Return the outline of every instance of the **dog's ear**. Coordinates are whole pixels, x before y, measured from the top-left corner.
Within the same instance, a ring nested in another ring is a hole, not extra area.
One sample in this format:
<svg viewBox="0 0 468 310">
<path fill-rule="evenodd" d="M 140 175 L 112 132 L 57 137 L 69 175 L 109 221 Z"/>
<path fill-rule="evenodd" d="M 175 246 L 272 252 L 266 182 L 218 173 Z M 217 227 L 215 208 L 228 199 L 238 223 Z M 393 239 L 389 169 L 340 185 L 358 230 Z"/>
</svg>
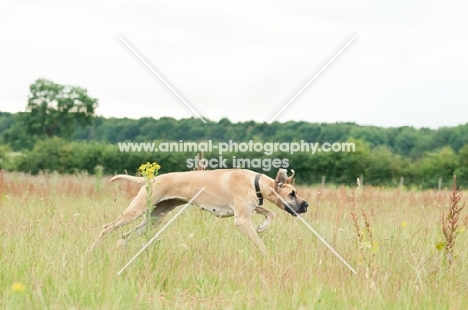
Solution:
<svg viewBox="0 0 468 310">
<path fill-rule="evenodd" d="M 286 183 L 289 184 L 295 185 L 293 184 L 295 172 L 293 169 L 291 169 L 292 173 L 292 174 L 289 178 L 288 176 Z"/>
<path fill-rule="evenodd" d="M 279 169 L 275 180 L 275 185 L 278 189 L 279 186 L 280 188 L 282 184 L 287 183 L 288 179 L 287 174 L 287 170 L 285 169 Z"/>
</svg>

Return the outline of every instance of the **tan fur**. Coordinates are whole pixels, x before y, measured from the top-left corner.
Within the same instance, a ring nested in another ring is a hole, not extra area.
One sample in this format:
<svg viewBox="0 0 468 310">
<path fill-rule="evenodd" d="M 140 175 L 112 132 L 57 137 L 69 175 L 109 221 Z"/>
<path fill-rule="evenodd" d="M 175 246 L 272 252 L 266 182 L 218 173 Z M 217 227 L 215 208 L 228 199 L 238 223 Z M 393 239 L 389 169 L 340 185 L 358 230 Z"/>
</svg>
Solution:
<svg viewBox="0 0 468 310">
<path fill-rule="evenodd" d="M 165 215 L 176 207 L 190 201 L 202 187 L 206 187 L 204 191 L 199 194 L 193 203 L 208 212 L 220 217 L 234 216 L 235 223 L 259 248 L 262 254 L 266 254 L 266 247 L 256 232 L 263 232 L 269 225 L 276 215 L 270 210 L 260 205 L 255 192 L 254 180 L 257 173 L 253 171 L 240 169 L 219 169 L 169 173 L 157 176 L 152 181 L 153 192 L 151 198 L 151 202 L 154 207 L 150 217 L 156 217 L 155 225 L 162 221 Z M 284 210 L 285 208 L 281 200 L 269 189 L 272 188 L 299 214 L 302 204 L 307 210 L 307 203 L 300 196 L 291 197 L 291 193 L 296 190 L 290 183 L 293 177 L 287 178 L 287 169 L 280 169 L 275 181 L 264 174 L 259 179 L 260 190 L 263 197 Z M 100 242 L 103 236 L 119 227 L 129 224 L 147 213 L 148 209 L 146 197 L 147 193 L 144 185 L 122 215 L 114 221 L 103 226 L 102 230 L 93 246 Z M 265 215 L 265 222 L 255 230 L 251 221 L 251 215 L 255 212 Z M 144 184 L 145 178 L 126 175 L 116 175 L 111 180 L 112 182 L 121 179 Z M 141 234 L 148 221 L 145 217 L 142 223 L 131 231 L 123 235 L 122 239 L 129 237 L 132 233 Z"/>
</svg>

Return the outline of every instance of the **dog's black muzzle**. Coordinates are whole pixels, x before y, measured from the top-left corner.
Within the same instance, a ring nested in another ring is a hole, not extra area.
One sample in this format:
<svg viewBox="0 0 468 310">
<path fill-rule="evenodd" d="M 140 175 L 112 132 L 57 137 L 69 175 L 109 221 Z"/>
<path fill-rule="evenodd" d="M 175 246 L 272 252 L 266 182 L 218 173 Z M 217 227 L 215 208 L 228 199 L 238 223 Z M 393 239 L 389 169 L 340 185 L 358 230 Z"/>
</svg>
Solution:
<svg viewBox="0 0 468 310">
<path fill-rule="evenodd" d="M 300 206 L 299 210 L 295 212 L 292 209 L 291 211 L 291 207 L 287 205 L 284 205 L 284 209 L 293 216 L 297 216 L 297 214 L 305 213 L 307 212 L 308 204 L 306 201 L 303 201 Z"/>
<path fill-rule="evenodd" d="M 297 216 L 297 212 L 294 212 L 289 205 L 283 204 L 284 210 L 291 214 L 293 216 Z"/>
</svg>

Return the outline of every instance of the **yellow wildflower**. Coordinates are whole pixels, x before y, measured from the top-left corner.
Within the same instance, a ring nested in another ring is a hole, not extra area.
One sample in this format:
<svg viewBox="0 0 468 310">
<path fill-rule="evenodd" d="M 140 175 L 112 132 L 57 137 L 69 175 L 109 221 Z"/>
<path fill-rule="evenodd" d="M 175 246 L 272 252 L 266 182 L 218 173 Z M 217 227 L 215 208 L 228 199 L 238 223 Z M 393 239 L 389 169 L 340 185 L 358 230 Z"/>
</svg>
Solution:
<svg viewBox="0 0 468 310">
<path fill-rule="evenodd" d="M 402 222 L 401 226 L 402 224 L 402 227 L 406 227 L 407 226 L 407 222 L 403 221 L 405 222 Z"/>
<path fill-rule="evenodd" d="M 143 176 L 144 177 L 148 180 L 153 178 L 157 173 L 161 166 L 154 162 L 152 163 L 147 162 L 146 164 L 142 164 L 138 169 Z"/>
<path fill-rule="evenodd" d="M 14 292 L 18 292 L 20 293 L 24 292 L 25 288 L 23 284 L 18 282 L 16 282 L 12 285 L 12 289 Z"/>
</svg>

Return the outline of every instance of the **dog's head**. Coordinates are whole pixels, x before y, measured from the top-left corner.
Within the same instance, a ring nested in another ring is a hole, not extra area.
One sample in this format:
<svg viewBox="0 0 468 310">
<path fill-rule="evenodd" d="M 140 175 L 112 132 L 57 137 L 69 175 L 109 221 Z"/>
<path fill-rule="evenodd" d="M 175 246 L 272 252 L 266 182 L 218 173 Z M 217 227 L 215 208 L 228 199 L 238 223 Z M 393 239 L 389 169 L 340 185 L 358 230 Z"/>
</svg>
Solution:
<svg viewBox="0 0 468 310">
<path fill-rule="evenodd" d="M 279 169 L 275 181 L 275 186 L 274 188 L 281 198 L 275 195 L 276 198 L 275 203 L 279 208 L 285 210 L 295 217 L 297 213 L 298 214 L 307 212 L 308 204 L 303 198 L 299 196 L 295 187 L 291 184 L 293 180 L 294 174 L 294 170 L 292 170 L 293 174 L 288 178 L 286 169 Z M 294 212 L 290 209 L 293 208 Z"/>
</svg>

